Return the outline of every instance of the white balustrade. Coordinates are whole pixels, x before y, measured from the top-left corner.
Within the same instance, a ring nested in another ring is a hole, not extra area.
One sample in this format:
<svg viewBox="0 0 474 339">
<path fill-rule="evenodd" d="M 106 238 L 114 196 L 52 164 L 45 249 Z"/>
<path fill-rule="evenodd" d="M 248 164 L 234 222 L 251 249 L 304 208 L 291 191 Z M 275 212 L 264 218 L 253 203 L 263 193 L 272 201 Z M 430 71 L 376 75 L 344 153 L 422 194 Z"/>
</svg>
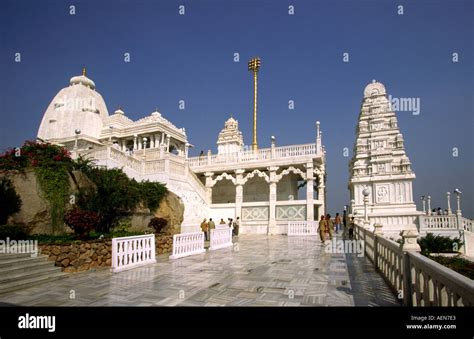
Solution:
<svg viewBox="0 0 474 339">
<path fill-rule="evenodd" d="M 356 225 L 354 232 L 356 240 L 364 242 L 365 253 L 396 294 L 404 296 L 404 304 L 408 306 L 474 306 L 474 281 L 446 267 L 415 251 L 403 251 L 401 245 L 380 235 L 376 235 L 362 226 Z"/>
<path fill-rule="evenodd" d="M 190 233 L 175 234 L 173 237 L 173 248 L 172 255 L 168 258 L 175 259 L 196 254 L 205 253 L 204 244 L 204 232 L 192 232 Z"/>
<path fill-rule="evenodd" d="M 466 218 L 462 217 L 461 221 L 462 223 L 462 229 L 463 229 L 470 232 L 474 232 L 474 221 Z"/>
<path fill-rule="evenodd" d="M 292 221 L 288 222 L 288 230 L 287 235 L 290 236 L 299 236 L 318 235 L 317 231 L 318 223 L 315 221 Z"/>
<path fill-rule="evenodd" d="M 212 229 L 210 232 L 210 246 L 209 250 L 215 250 L 232 246 L 232 230 L 229 226 L 225 228 L 219 229 Z"/>
<path fill-rule="evenodd" d="M 420 223 L 421 229 L 457 229 L 457 215 L 434 215 L 432 216 L 420 216 Z"/>
<path fill-rule="evenodd" d="M 275 147 L 272 156 L 272 149 L 270 148 L 260 149 L 255 151 L 251 150 L 227 154 L 214 154 L 209 157 L 206 155 L 195 157 L 191 157 L 188 159 L 190 168 L 194 168 L 220 164 L 240 163 L 277 159 L 310 156 L 318 155 L 316 144 L 312 143 L 313 144 L 308 144 L 289 146 Z"/>
<path fill-rule="evenodd" d="M 128 237 L 114 238 L 112 240 L 112 263 L 111 272 L 118 272 L 129 269 L 149 264 L 156 263 L 155 252 L 155 234 L 150 234 L 148 235 L 132 236 Z"/>
</svg>

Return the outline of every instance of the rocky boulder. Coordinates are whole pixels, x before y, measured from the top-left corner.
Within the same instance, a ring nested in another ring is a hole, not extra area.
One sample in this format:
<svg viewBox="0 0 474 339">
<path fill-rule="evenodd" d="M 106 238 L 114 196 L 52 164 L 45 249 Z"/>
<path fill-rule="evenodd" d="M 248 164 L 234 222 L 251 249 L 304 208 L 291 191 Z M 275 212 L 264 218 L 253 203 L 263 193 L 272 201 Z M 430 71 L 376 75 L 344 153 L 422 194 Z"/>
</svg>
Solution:
<svg viewBox="0 0 474 339">
<path fill-rule="evenodd" d="M 167 225 L 162 232 L 170 234 L 175 234 L 180 233 L 181 229 L 181 225 L 183 221 L 184 217 L 184 204 L 181 198 L 174 193 L 170 191 L 168 192 L 160 203 L 160 205 L 157 210 L 153 212 L 154 216 L 160 218 L 167 220 Z"/>
</svg>

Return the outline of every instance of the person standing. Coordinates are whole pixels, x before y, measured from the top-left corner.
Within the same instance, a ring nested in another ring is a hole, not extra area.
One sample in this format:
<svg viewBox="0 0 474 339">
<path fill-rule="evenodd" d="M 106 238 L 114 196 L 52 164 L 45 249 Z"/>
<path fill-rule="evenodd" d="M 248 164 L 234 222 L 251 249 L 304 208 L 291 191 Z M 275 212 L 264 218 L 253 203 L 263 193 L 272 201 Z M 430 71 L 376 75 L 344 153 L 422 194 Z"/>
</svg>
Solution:
<svg viewBox="0 0 474 339">
<path fill-rule="evenodd" d="M 333 236 L 334 228 L 334 223 L 332 219 L 330 214 L 327 214 L 326 219 L 326 230 L 329 235 L 329 239 L 332 240 Z"/>
<path fill-rule="evenodd" d="M 207 222 L 207 219 L 204 219 L 200 226 L 202 231 L 203 232 L 205 237 L 205 241 L 208 241 L 209 237 L 208 236 L 208 228 L 209 226 Z"/>
<path fill-rule="evenodd" d="M 209 240 L 210 238 L 210 234 L 212 229 L 216 229 L 214 228 L 216 227 L 214 222 L 212 219 L 213 218 L 210 218 L 208 224 Z"/>
<path fill-rule="evenodd" d="M 344 209 L 342 220 L 343 224 L 343 236 L 344 238 L 347 234 L 347 218 L 348 218 L 346 209 Z"/>
<path fill-rule="evenodd" d="M 240 221 L 240 217 L 237 217 L 233 224 L 234 229 L 233 230 L 233 234 L 236 236 L 238 236 L 239 232 Z"/>
<path fill-rule="evenodd" d="M 324 244 L 326 237 L 326 221 L 324 215 L 322 215 L 320 221 L 319 220 L 319 225 L 318 229 L 321 241 Z"/>
<path fill-rule="evenodd" d="M 342 228 L 341 222 L 341 218 L 339 214 L 339 213 L 336 213 L 335 222 L 335 227 L 336 235 Z"/>
<path fill-rule="evenodd" d="M 354 222 L 354 217 L 351 217 L 351 220 L 349 226 L 349 239 L 353 239 L 354 227 L 355 227 Z"/>
<path fill-rule="evenodd" d="M 226 224 L 223 218 L 222 217 L 219 224 L 221 225 L 225 225 Z"/>
</svg>

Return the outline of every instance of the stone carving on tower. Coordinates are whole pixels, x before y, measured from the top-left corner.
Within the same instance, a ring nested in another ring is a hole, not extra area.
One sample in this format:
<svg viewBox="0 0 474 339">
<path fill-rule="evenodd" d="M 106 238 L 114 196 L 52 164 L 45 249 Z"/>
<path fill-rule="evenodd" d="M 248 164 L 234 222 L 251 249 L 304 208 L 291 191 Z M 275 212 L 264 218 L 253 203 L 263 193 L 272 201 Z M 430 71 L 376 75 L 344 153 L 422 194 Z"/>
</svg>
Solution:
<svg viewBox="0 0 474 339">
<path fill-rule="evenodd" d="M 217 142 L 218 148 L 218 154 L 224 154 L 235 153 L 243 150 L 243 139 L 242 134 L 238 126 L 238 121 L 231 117 L 225 122 L 225 125 L 219 134 Z"/>
<path fill-rule="evenodd" d="M 415 178 L 415 174 L 411 167 L 411 163 L 405 152 L 403 137 L 398 127 L 396 115 L 392 110 L 384 84 L 374 81 L 366 86 L 356 131 L 356 141 L 354 147 L 354 154 L 349 166 L 350 174 L 349 187 L 352 206 L 352 213 L 362 218 L 364 214 L 364 206 L 363 191 L 366 187 L 369 193 L 368 200 L 368 214 L 370 225 L 381 222 L 384 226 L 384 232 L 398 235 L 399 231 L 416 227 L 415 220 L 418 213 L 413 198 L 412 183 Z"/>
</svg>

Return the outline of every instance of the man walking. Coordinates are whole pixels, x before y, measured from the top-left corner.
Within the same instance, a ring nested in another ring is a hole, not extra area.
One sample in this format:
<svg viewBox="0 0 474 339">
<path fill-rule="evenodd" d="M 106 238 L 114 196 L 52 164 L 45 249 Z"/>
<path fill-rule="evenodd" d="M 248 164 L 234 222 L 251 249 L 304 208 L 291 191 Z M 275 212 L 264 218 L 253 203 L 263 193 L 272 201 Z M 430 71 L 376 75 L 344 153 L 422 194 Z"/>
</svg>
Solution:
<svg viewBox="0 0 474 339">
<path fill-rule="evenodd" d="M 237 217 L 233 224 L 234 229 L 233 230 L 233 234 L 236 236 L 238 236 L 239 230 L 240 221 L 240 217 Z"/>
<path fill-rule="evenodd" d="M 324 215 L 322 215 L 320 221 L 319 220 L 319 225 L 318 229 L 321 241 L 324 244 L 326 236 L 325 234 L 326 232 L 326 221 Z"/>
<path fill-rule="evenodd" d="M 339 214 L 339 213 L 336 213 L 335 221 L 335 225 L 336 235 L 342 228 L 341 222 L 341 218 Z"/>
<path fill-rule="evenodd" d="M 330 214 L 327 214 L 326 219 L 326 229 L 329 235 L 329 239 L 332 240 L 333 238 L 334 227 L 334 223 L 332 219 Z"/>
<path fill-rule="evenodd" d="M 203 232 L 205 237 L 205 241 L 208 241 L 209 237 L 208 236 L 208 228 L 209 226 L 207 222 L 207 219 L 204 219 L 200 226 L 202 231 Z"/>
<path fill-rule="evenodd" d="M 210 233 L 213 228 L 214 230 L 216 226 L 215 225 L 214 220 L 213 222 L 212 218 L 210 218 L 208 224 L 209 240 L 210 238 Z"/>
</svg>

